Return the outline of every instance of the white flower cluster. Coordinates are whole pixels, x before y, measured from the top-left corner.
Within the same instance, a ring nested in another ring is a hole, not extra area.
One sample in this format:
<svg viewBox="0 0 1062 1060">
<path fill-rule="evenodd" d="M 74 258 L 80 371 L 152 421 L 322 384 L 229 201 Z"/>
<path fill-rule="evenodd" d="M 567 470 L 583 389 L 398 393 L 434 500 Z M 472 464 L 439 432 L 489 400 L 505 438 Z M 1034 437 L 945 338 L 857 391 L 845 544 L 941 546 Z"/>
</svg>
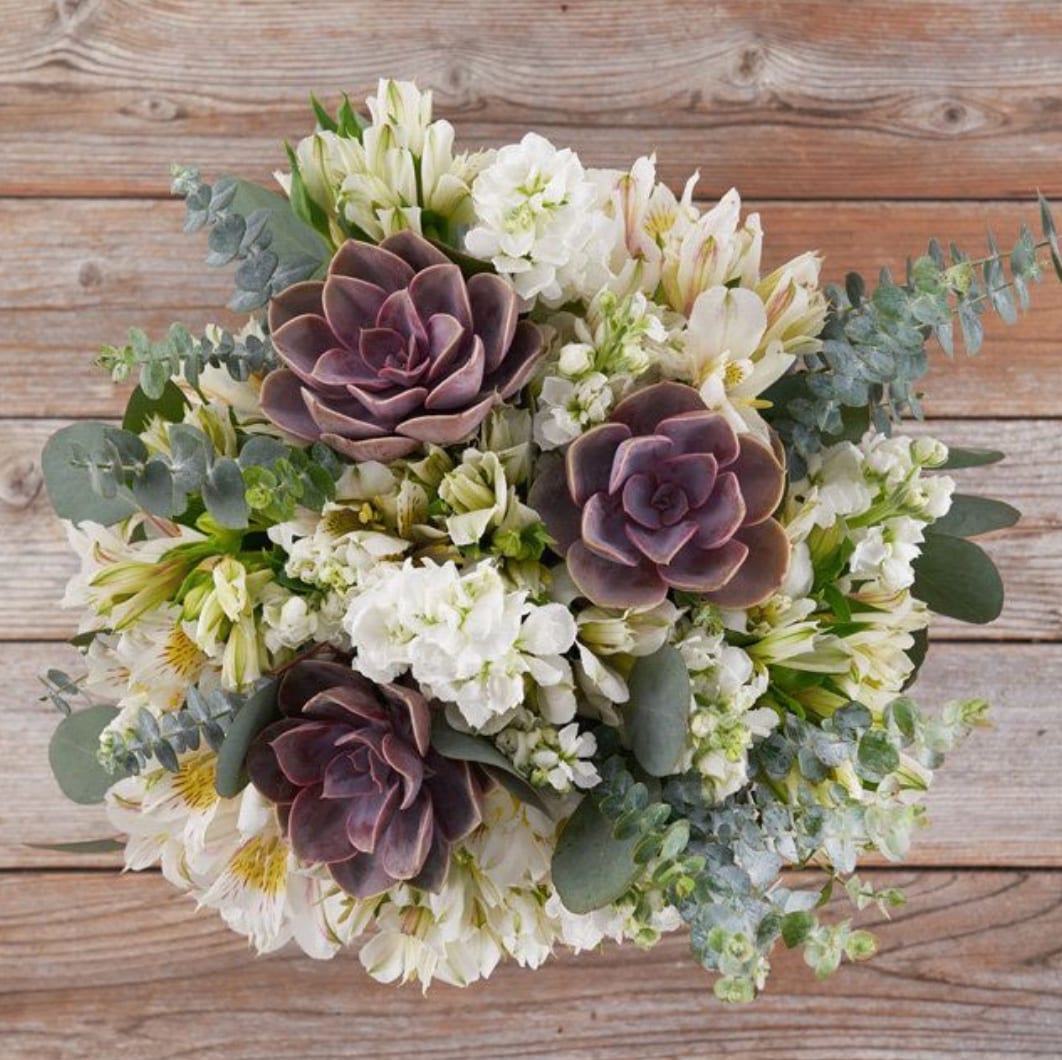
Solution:
<svg viewBox="0 0 1062 1060">
<path fill-rule="evenodd" d="M 778 716 L 771 708 L 755 706 L 766 690 L 768 681 L 765 668 L 757 666 L 745 650 L 726 643 L 722 632 L 713 634 L 696 627 L 676 644 L 690 672 L 691 686 L 690 728 L 685 767 L 695 769 L 703 779 L 709 796 L 718 801 L 740 790 L 748 781 L 748 753 L 755 740 L 768 735 L 778 722 Z"/>
<path fill-rule="evenodd" d="M 574 914 L 565 909 L 553 889 L 549 872 L 556 827 L 536 810 L 518 803 L 501 788 L 487 795 L 485 826 L 474 834 L 454 858 L 446 884 L 438 894 L 428 894 L 406 887 L 395 888 L 375 911 L 374 935 L 361 948 L 360 959 L 370 975 L 383 982 L 420 982 L 425 989 L 435 979 L 462 987 L 491 974 L 501 959 L 510 958 L 523 967 L 538 968 L 559 945 L 577 952 L 598 947 L 606 938 L 621 942 L 626 937 L 654 942 L 660 933 L 676 929 L 682 921 L 673 909 L 658 907 L 644 920 L 623 904 L 588 914 Z M 351 903 L 353 932 L 361 928 L 356 903 Z M 352 931 L 343 924 L 341 937 L 348 942 Z"/>
<path fill-rule="evenodd" d="M 569 609 L 559 604 L 534 605 L 524 591 L 509 590 L 495 566 L 486 562 L 463 573 L 453 563 L 416 565 L 410 562 L 381 572 L 369 588 L 354 597 L 343 623 L 356 652 L 354 667 L 376 682 L 387 682 L 408 671 L 428 693 L 454 705 L 467 726 L 483 731 L 497 731 L 527 696 L 527 678 L 537 686 L 539 706 L 548 721 L 559 723 L 573 719 L 576 708 L 571 667 L 563 655 L 575 642 L 576 626 Z"/>
</svg>

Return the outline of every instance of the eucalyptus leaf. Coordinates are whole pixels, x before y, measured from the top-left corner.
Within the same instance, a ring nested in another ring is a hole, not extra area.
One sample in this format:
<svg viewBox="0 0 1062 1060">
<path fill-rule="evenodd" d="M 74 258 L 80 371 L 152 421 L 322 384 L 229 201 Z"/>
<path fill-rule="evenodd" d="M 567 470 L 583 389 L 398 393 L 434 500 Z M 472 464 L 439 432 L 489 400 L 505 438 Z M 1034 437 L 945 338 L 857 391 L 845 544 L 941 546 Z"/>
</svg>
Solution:
<svg viewBox="0 0 1062 1060">
<path fill-rule="evenodd" d="M 453 728 L 442 713 L 435 713 L 432 720 L 431 739 L 432 747 L 443 757 L 475 763 L 487 768 L 495 779 L 520 800 L 533 806 L 549 816 L 550 811 L 537 790 L 517 772 L 512 762 L 485 738 L 462 732 Z"/>
<path fill-rule="evenodd" d="M 1004 596 L 1003 581 L 991 559 L 978 545 L 963 538 L 927 531 L 920 556 L 914 561 L 915 580 L 912 589 L 913 595 L 924 602 L 932 611 L 969 623 L 986 624 L 995 620 L 1002 611 Z"/>
<path fill-rule="evenodd" d="M 270 680 L 254 692 L 238 710 L 218 752 L 216 770 L 215 788 L 220 796 L 233 799 L 247 784 L 244 766 L 246 756 L 252 742 L 263 729 L 278 717 L 276 698 L 277 681 Z"/>
<path fill-rule="evenodd" d="M 203 502 L 212 517 L 223 526 L 235 529 L 241 529 L 247 526 L 248 512 L 243 475 L 238 464 L 229 457 L 221 457 L 211 468 L 202 487 Z"/>
<path fill-rule="evenodd" d="M 989 465 L 1002 461 L 1006 455 L 1002 452 L 997 450 L 973 448 L 950 447 L 947 461 L 940 466 L 939 470 L 956 470 Z"/>
<path fill-rule="evenodd" d="M 637 762 L 652 776 L 663 777 L 676 772 L 687 739 L 690 703 L 690 682 L 688 670 L 680 653 L 671 645 L 666 644 L 652 654 L 637 659 L 628 679 L 629 698 L 623 709 L 625 727 Z"/>
<path fill-rule="evenodd" d="M 318 234 L 295 215 L 288 200 L 282 196 L 256 184 L 237 179 L 235 195 L 230 209 L 246 217 L 258 210 L 270 210 L 268 229 L 271 234 L 270 250 L 282 261 L 303 257 L 323 262 L 328 258 L 327 248 Z"/>
<path fill-rule="evenodd" d="M 1004 502 L 987 497 L 957 493 L 952 496 L 951 507 L 947 513 L 932 524 L 932 532 L 966 538 L 1010 527 L 1019 521 L 1021 514 L 1016 508 Z"/>
<path fill-rule="evenodd" d="M 621 898 L 644 871 L 635 859 L 635 850 L 642 837 L 640 831 L 625 840 L 615 839 L 612 822 L 607 819 L 590 796 L 586 796 L 561 829 L 552 860 L 552 880 L 565 907 L 575 914 L 589 913 Z"/>
<path fill-rule="evenodd" d="M 80 855 L 90 855 L 119 852 L 125 850 L 125 843 L 120 840 L 112 838 L 105 838 L 101 839 L 61 843 L 41 844 L 33 843 L 27 844 L 30 848 Z"/>
<path fill-rule="evenodd" d="M 122 422 L 122 429 L 138 434 L 144 431 L 153 417 L 159 417 L 170 423 L 180 422 L 188 405 L 186 398 L 178 386 L 168 378 L 163 386 L 161 395 L 156 398 L 149 397 L 140 386 L 136 387 L 130 397 L 126 407 Z"/>
<path fill-rule="evenodd" d="M 58 517 L 77 523 L 88 521 L 110 526 L 136 511 L 136 506 L 128 496 L 117 492 L 109 497 L 102 497 L 93 487 L 93 476 L 85 463 L 92 455 L 104 450 L 111 428 L 99 422 L 80 422 L 61 429 L 51 436 L 44 448 L 41 459 L 41 466 L 49 498 Z"/>
<path fill-rule="evenodd" d="M 49 762 L 60 788 L 69 799 L 80 804 L 94 804 L 102 801 L 108 788 L 125 774 L 108 772 L 100 762 L 98 756 L 100 736 L 104 729 L 118 714 L 118 710 L 112 706 L 100 704 L 65 716 L 56 728 L 49 745 Z"/>
</svg>

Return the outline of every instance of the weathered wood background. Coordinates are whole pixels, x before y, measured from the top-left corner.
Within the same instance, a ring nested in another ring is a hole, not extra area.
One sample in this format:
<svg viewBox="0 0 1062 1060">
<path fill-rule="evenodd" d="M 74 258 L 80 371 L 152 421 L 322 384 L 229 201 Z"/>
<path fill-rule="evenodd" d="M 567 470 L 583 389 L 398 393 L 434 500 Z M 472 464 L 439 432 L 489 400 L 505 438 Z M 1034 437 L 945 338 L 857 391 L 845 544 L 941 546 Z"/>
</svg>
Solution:
<svg viewBox="0 0 1062 1060">
<path fill-rule="evenodd" d="M 306 95 L 364 97 L 380 75 L 418 77 L 469 144 L 498 144 L 533 126 L 597 164 L 621 165 L 652 148 L 673 185 L 699 167 L 705 196 L 735 185 L 762 210 L 769 263 L 811 246 L 826 252 L 829 275 L 899 263 L 934 233 L 978 246 L 987 219 L 1009 241 L 1039 188 L 1062 199 L 1062 5 L 1055 0 L 906 0 L 831 2 L 570 0 L 566 3 L 325 0 L 0 0 L 0 707 L 0 1058 L 352 1057 L 578 1057 L 1009 1058 L 1062 1056 L 1062 526 L 1062 291 L 1045 283 L 1030 317 L 1008 331 L 992 324 L 980 359 L 936 364 L 929 379 L 931 430 L 955 444 L 998 444 L 1012 454 L 1005 465 L 967 474 L 969 485 L 1015 500 L 1026 512 L 1022 525 L 990 542 L 1011 590 L 1004 617 L 985 631 L 942 623 L 920 690 L 928 702 L 979 692 L 994 700 L 996 731 L 975 737 L 943 773 L 929 803 L 934 820 L 905 869 L 871 873 L 910 887 L 910 905 L 880 929 L 881 956 L 819 985 L 791 954 L 780 954 L 768 993 L 753 1009 L 721 1009 L 675 937 L 649 954 L 615 949 L 528 973 L 510 967 L 472 991 L 385 989 L 367 981 L 354 960 L 252 959 L 241 942 L 154 876 L 118 877 L 113 857 L 77 860 L 29 845 L 105 834 L 101 812 L 65 805 L 48 775 L 45 746 L 56 717 L 38 701 L 35 675 L 45 663 L 68 660 L 72 618 L 56 605 L 71 563 L 42 493 L 38 461 L 42 440 L 65 419 L 116 414 L 123 397 L 89 365 L 96 348 L 138 322 L 156 335 L 174 318 L 194 327 L 219 316 L 227 280 L 201 266 L 202 244 L 179 233 L 180 206 L 164 201 L 171 160 L 266 180 L 282 158 L 279 142 L 307 129 Z"/>
</svg>

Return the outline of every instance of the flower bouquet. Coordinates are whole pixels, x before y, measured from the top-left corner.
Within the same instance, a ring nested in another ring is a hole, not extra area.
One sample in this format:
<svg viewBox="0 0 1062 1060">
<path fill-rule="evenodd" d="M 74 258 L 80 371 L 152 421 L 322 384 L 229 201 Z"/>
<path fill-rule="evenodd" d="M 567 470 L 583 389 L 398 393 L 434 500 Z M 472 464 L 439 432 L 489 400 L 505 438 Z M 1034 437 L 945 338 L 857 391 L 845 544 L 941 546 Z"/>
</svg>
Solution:
<svg viewBox="0 0 1062 1060">
<path fill-rule="evenodd" d="M 651 155 L 624 172 L 592 169 L 535 133 L 497 150 L 456 153 L 453 128 L 413 84 L 384 81 L 362 115 L 345 99 L 335 116 L 314 100 L 317 130 L 289 151 L 281 195 L 234 178 L 205 184 L 195 169 L 175 167 L 172 189 L 187 201 L 187 229 L 208 231 L 209 266 L 236 266 L 231 309 L 250 319 L 195 335 L 176 323 L 160 341 L 137 330 L 98 359 L 115 380 L 137 379 L 121 425 L 81 421 L 53 435 L 42 456 L 49 495 L 81 563 L 63 602 L 78 611 L 84 674 L 46 673 L 47 693 L 62 713 L 49 753 L 61 789 L 76 802 L 104 801 L 131 870 L 160 864 L 164 875 L 265 953 L 292 941 L 322 959 L 353 943 L 375 979 L 471 984 L 507 958 L 537 968 L 557 949 L 588 950 L 610 939 L 648 947 L 683 925 L 721 1000 L 750 1000 L 765 983 L 774 944 L 799 947 L 818 976 L 875 952 L 873 937 L 820 907 L 833 889 L 859 909 L 903 901 L 896 889 L 876 890 L 857 874 L 859 855 L 905 856 L 934 768 L 986 714 L 983 700 L 957 700 L 928 716 L 907 695 L 925 654 L 931 612 L 988 623 L 1002 608 L 1001 579 L 971 536 L 1013 524 L 1019 514 L 1003 502 L 957 492 L 948 471 L 995 462 L 1003 455 L 892 431 L 904 413 L 917 417 L 929 342 L 976 352 L 986 309 L 1012 320 L 1047 261 L 1062 275 L 1051 210 L 1042 202 L 1042 239 L 1023 229 L 1012 252 L 973 260 L 933 242 L 902 279 L 820 288 L 820 259 L 810 251 L 765 274 L 760 221 L 732 190 L 708 208 L 657 183 Z"/>
</svg>

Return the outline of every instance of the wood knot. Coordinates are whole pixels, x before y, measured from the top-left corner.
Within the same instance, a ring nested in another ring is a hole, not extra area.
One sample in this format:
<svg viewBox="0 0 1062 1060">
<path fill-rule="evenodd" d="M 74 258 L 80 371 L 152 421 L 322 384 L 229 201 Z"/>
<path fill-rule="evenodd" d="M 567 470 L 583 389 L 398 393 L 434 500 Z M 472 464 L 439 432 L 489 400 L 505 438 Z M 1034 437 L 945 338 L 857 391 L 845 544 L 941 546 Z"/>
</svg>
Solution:
<svg viewBox="0 0 1062 1060">
<path fill-rule="evenodd" d="M 758 45 L 746 45 L 739 53 L 735 75 L 736 80 L 740 83 L 749 84 L 756 82 L 760 79 L 766 65 L 767 58 L 764 49 Z"/>
<path fill-rule="evenodd" d="M 177 102 L 162 96 L 147 96 L 121 108 L 120 113 L 129 116 L 148 120 L 152 122 L 163 123 L 175 121 L 184 116 L 184 111 Z"/>
<path fill-rule="evenodd" d="M 27 455 L 17 455 L 0 462 L 0 503 L 13 509 L 20 510 L 30 507 L 40 492 L 43 484 L 43 477 L 38 463 Z"/>
<path fill-rule="evenodd" d="M 95 288 L 100 286 L 103 282 L 104 277 L 101 268 L 95 262 L 89 261 L 81 264 L 78 271 L 78 283 L 85 288 Z"/>
</svg>

